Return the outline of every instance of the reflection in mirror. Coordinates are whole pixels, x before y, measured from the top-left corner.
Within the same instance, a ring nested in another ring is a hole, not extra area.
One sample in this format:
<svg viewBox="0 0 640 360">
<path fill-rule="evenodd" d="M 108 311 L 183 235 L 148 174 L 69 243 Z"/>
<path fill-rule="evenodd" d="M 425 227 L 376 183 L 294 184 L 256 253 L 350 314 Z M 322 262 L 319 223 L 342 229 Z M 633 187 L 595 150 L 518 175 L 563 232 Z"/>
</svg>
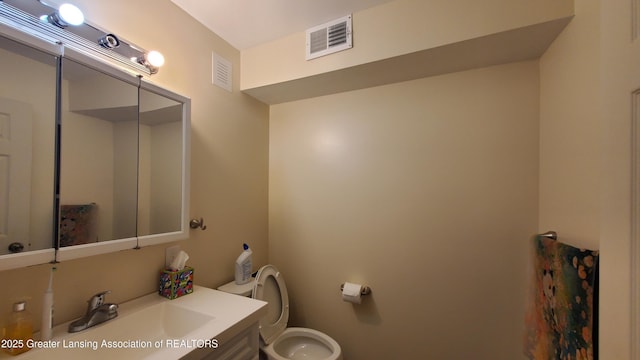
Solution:
<svg viewBox="0 0 640 360">
<path fill-rule="evenodd" d="M 0 255 L 23 251 L 48 249 L 53 247 L 54 213 L 55 135 L 56 74 L 57 57 L 0 36 L 0 101 Z"/>
<path fill-rule="evenodd" d="M 116 239 L 132 238 L 136 236 L 137 203 L 138 121 L 138 86 L 106 74 L 64 57 L 62 65 L 61 126 L 59 247 L 100 242 Z"/>
<path fill-rule="evenodd" d="M 183 104 L 179 102 L 141 87 L 140 92 L 140 131 L 139 174 L 138 235 L 146 235 L 175 232 L 180 231 L 182 224 L 182 196 L 183 140 Z"/>
</svg>

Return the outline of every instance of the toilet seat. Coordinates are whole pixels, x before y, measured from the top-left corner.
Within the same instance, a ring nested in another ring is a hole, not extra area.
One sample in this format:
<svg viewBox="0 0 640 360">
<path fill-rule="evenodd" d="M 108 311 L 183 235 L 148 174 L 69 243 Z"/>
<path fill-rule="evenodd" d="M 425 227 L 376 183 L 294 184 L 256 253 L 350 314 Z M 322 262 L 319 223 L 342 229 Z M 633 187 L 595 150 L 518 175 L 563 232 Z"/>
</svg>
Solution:
<svg viewBox="0 0 640 360">
<path fill-rule="evenodd" d="M 251 296 L 255 299 L 262 300 L 267 302 L 267 315 L 261 318 L 259 322 L 260 335 L 264 343 L 268 345 L 277 339 L 284 331 L 287 327 L 289 316 L 289 301 L 288 294 L 282 274 L 272 265 L 265 265 L 257 272 L 254 285 Z"/>
</svg>

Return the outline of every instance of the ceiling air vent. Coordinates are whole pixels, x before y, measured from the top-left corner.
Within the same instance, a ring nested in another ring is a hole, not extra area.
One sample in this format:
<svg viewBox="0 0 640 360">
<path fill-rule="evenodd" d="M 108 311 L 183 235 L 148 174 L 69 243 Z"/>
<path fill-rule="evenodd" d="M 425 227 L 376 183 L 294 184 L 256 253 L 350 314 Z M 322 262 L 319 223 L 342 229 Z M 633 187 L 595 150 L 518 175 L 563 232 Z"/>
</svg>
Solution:
<svg viewBox="0 0 640 360">
<path fill-rule="evenodd" d="M 352 48 L 352 16 L 349 15 L 312 28 L 306 31 L 306 60 L 310 60 L 319 57 L 347 49 Z"/>
</svg>

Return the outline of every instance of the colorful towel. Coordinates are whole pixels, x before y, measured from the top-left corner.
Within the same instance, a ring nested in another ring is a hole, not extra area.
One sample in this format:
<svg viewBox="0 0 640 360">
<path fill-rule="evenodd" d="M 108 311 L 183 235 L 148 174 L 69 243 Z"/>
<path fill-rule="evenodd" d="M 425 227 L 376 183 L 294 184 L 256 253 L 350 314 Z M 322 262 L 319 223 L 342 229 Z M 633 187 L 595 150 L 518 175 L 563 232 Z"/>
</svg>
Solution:
<svg viewBox="0 0 640 360">
<path fill-rule="evenodd" d="M 535 273 L 531 299 L 526 319 L 525 352 L 529 359 L 542 360 L 586 360 L 597 359 L 597 290 L 598 274 L 597 270 L 598 252 L 576 248 L 548 238 L 539 237 L 534 240 L 534 256 L 533 263 Z"/>
<path fill-rule="evenodd" d="M 61 205 L 60 212 L 60 223 L 59 246 L 64 247 L 74 245 L 84 244 L 97 241 L 96 230 L 97 205 L 94 203 L 81 205 Z"/>
</svg>

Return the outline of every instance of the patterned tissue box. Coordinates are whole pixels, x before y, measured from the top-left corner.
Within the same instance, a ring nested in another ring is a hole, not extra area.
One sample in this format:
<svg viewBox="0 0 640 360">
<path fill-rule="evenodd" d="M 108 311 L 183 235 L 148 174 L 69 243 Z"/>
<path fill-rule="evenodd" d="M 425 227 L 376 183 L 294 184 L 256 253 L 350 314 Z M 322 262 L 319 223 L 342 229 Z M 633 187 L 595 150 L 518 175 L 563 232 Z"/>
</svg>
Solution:
<svg viewBox="0 0 640 360">
<path fill-rule="evenodd" d="M 159 295 L 163 296 L 170 299 L 174 299 L 193 292 L 193 278 L 194 268 L 186 266 L 183 270 L 178 271 L 174 271 L 167 269 L 163 270 L 160 275 Z"/>
</svg>

